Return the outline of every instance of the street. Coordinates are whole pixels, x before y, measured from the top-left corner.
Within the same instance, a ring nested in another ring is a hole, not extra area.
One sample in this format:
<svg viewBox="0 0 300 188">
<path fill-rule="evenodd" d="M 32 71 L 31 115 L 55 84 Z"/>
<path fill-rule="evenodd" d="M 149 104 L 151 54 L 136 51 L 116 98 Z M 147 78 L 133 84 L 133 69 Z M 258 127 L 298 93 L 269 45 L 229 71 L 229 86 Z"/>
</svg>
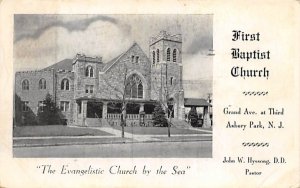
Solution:
<svg viewBox="0 0 300 188">
<path fill-rule="evenodd" d="M 17 147 L 13 148 L 14 157 L 25 158 L 52 158 L 82 158 L 86 157 L 95 158 L 142 158 L 146 157 L 147 158 L 212 158 L 212 141 L 193 141 L 191 142 L 161 142 L 139 143 L 129 143 L 89 145 L 72 145 L 56 146 L 34 147 Z"/>
</svg>

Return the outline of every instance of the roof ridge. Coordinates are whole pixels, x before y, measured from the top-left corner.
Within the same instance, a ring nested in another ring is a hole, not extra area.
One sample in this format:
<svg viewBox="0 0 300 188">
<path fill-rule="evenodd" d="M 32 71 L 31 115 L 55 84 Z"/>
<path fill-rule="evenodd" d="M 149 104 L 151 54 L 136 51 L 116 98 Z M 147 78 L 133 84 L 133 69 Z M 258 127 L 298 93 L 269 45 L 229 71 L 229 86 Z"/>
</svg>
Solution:
<svg viewBox="0 0 300 188">
<path fill-rule="evenodd" d="M 117 56 L 107 63 L 107 64 L 104 68 L 102 72 L 105 72 L 109 70 L 115 63 L 116 62 L 125 54 L 136 45 L 140 46 L 137 44 L 138 43 L 134 41 L 130 47 L 125 51 L 124 52 Z"/>
</svg>

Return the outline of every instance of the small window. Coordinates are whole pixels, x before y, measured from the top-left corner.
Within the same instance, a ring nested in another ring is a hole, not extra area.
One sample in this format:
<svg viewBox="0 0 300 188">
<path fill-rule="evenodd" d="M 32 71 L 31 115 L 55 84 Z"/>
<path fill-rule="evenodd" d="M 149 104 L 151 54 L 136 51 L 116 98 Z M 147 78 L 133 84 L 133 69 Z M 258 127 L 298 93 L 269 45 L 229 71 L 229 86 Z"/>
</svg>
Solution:
<svg viewBox="0 0 300 188">
<path fill-rule="evenodd" d="M 94 86 L 92 85 L 86 85 L 85 88 L 85 93 L 93 93 L 94 89 Z"/>
<path fill-rule="evenodd" d="M 29 101 L 22 101 L 22 111 L 24 112 L 28 112 L 29 110 Z"/>
<path fill-rule="evenodd" d="M 64 78 L 61 82 L 61 90 L 69 90 L 69 80 L 65 78 L 65 80 Z"/>
<path fill-rule="evenodd" d="M 39 80 L 39 89 L 41 90 L 46 89 L 46 80 L 42 78 L 42 79 Z"/>
<path fill-rule="evenodd" d="M 87 66 L 85 72 L 85 76 L 88 77 L 94 77 L 94 73 L 93 68 L 92 66 Z"/>
<path fill-rule="evenodd" d="M 175 80 L 174 77 L 171 77 L 170 80 L 170 84 L 171 86 L 175 84 Z"/>
<path fill-rule="evenodd" d="M 159 55 L 159 50 L 158 48 L 156 54 L 157 52 L 157 62 L 161 61 L 160 60 Z"/>
<path fill-rule="evenodd" d="M 177 50 L 175 48 L 173 51 L 173 62 L 176 62 L 177 60 Z"/>
<path fill-rule="evenodd" d="M 82 108 L 81 103 L 82 102 L 78 103 L 78 113 L 81 114 Z"/>
<path fill-rule="evenodd" d="M 155 63 L 155 52 L 154 50 L 152 54 L 153 56 L 153 66 Z"/>
<path fill-rule="evenodd" d="M 89 77 L 94 77 L 94 72 L 92 67 L 91 66 Z"/>
<path fill-rule="evenodd" d="M 38 110 L 41 112 L 45 111 L 44 110 L 45 105 L 44 101 L 39 101 L 38 104 Z"/>
<path fill-rule="evenodd" d="M 131 57 L 131 61 L 133 64 L 135 57 L 133 54 Z"/>
<path fill-rule="evenodd" d="M 167 51 L 167 61 L 170 61 L 170 48 L 168 48 Z"/>
<path fill-rule="evenodd" d="M 139 63 L 139 56 L 136 56 L 135 59 L 135 63 Z"/>
<path fill-rule="evenodd" d="M 26 80 L 23 80 L 22 85 L 22 90 L 29 90 L 29 82 L 26 78 Z"/>
<path fill-rule="evenodd" d="M 70 106 L 69 108 L 70 102 L 68 101 L 60 101 L 60 107 L 61 111 L 66 112 L 68 112 L 70 108 Z"/>
</svg>

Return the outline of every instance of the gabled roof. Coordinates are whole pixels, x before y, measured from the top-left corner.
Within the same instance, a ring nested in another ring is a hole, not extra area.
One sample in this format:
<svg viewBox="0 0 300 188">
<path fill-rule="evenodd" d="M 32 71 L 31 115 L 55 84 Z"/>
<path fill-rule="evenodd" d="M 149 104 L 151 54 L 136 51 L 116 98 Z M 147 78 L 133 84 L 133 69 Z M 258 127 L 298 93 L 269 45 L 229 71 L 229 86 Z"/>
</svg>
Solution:
<svg viewBox="0 0 300 188">
<path fill-rule="evenodd" d="M 135 41 L 127 50 L 118 56 L 114 58 L 107 63 L 106 64 L 102 71 L 102 72 L 106 72 L 108 70 L 122 57 L 123 57 L 123 55 L 127 54 L 127 52 L 131 50 L 134 46 L 136 46 L 143 51 L 139 45 L 138 45 Z"/>
<path fill-rule="evenodd" d="M 105 67 L 103 68 L 102 72 L 106 72 L 109 68 L 110 67 L 122 56 L 123 56 L 124 53 L 121 54 L 109 61 L 110 62 L 105 63 Z"/>
<path fill-rule="evenodd" d="M 207 102 L 206 99 L 200 98 L 184 98 L 184 106 L 189 107 L 200 107 L 213 106 Z"/>
<path fill-rule="evenodd" d="M 63 60 L 58 62 L 54 64 L 43 69 L 41 70 L 47 70 L 54 69 L 55 71 L 60 70 L 67 70 L 72 71 L 72 59 L 65 59 Z"/>
<path fill-rule="evenodd" d="M 41 70 L 47 70 L 54 69 L 55 71 L 62 70 L 67 70 L 72 71 L 72 67 L 73 59 L 65 59 L 61 61 L 54 64 L 43 69 Z M 105 65 L 103 69 L 102 68 L 102 72 L 105 72 L 111 68 L 118 60 L 135 46 L 136 46 L 142 50 L 139 45 L 135 42 L 126 50 L 126 51 L 114 58 L 108 62 L 103 64 L 105 64 Z M 98 63 L 98 60 L 96 57 L 95 61 L 97 60 Z M 101 59 L 99 60 L 100 62 L 101 60 Z M 90 57 L 85 57 L 88 58 Z"/>
</svg>

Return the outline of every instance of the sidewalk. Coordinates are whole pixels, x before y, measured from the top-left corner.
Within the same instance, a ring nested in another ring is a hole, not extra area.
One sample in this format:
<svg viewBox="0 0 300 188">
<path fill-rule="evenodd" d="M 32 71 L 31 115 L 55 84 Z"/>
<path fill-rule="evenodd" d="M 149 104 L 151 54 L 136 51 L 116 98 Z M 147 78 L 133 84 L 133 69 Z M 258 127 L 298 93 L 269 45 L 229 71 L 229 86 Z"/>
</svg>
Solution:
<svg viewBox="0 0 300 188">
<path fill-rule="evenodd" d="M 122 138 L 122 131 L 109 127 L 89 127 L 90 129 L 94 129 L 103 131 L 112 135 L 110 136 L 63 136 L 27 137 L 13 137 L 13 147 L 28 147 L 49 146 L 72 145 L 77 145 L 100 144 L 117 144 L 132 143 L 155 142 L 177 142 L 198 141 L 204 141 L 202 140 L 211 141 L 212 139 L 212 131 L 195 129 L 197 131 L 207 132 L 207 134 L 174 134 L 170 138 L 166 135 L 147 135 L 149 134 L 141 135 L 124 132 L 124 138 Z M 79 129 L 82 127 L 75 127 Z"/>
</svg>

